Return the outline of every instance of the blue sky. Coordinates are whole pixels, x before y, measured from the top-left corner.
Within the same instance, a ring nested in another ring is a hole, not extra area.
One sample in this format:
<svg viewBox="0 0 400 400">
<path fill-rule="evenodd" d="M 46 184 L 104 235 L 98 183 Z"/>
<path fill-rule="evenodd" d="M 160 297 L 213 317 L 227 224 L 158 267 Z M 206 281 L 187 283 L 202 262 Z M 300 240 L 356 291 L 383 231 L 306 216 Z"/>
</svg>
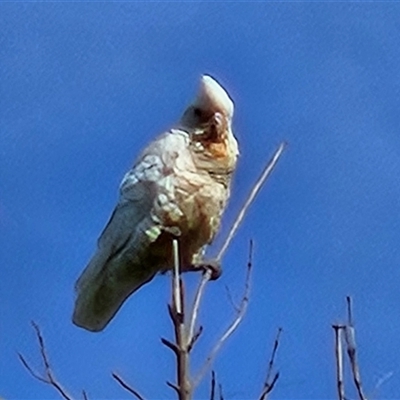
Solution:
<svg viewBox="0 0 400 400">
<path fill-rule="evenodd" d="M 57 394 L 28 375 L 15 356 L 18 350 L 39 367 L 39 355 L 30 319 L 41 325 L 55 374 L 76 398 L 84 387 L 91 399 L 129 397 L 110 377 L 110 371 L 117 371 L 148 399 L 175 398 L 164 380 L 174 380 L 173 355 L 160 344 L 159 337 L 173 337 L 166 309 L 170 288 L 167 276 L 160 276 L 132 297 L 105 331 L 96 335 L 77 328 L 70 321 L 74 297 L 73 284 L 92 254 L 97 239 L 116 202 L 119 182 L 146 142 L 172 125 L 195 94 L 201 73 L 210 73 L 226 87 L 236 104 L 234 127 L 242 151 L 222 232 L 227 229 L 267 159 L 283 139 L 290 143 L 273 176 L 260 194 L 224 258 L 223 278 L 209 285 L 201 317 L 205 330 L 193 358 L 194 369 L 232 318 L 233 311 L 225 292 L 225 284 L 238 296 L 242 293 L 249 238 L 255 241 L 254 268 L 250 305 L 243 323 L 221 352 L 214 366 L 227 399 L 252 399 L 260 393 L 276 328 L 284 328 L 277 364 L 281 375 L 271 399 L 329 399 L 335 397 L 332 324 L 345 316 L 345 295 L 353 295 L 362 375 L 366 392 L 380 398 L 399 398 L 400 389 L 400 179 L 400 68 L 400 5 L 389 3 L 11 3 L 0 4 L 0 371 L 0 396 L 9 399 L 57 399 Z M 198 389 L 196 398 L 208 398 L 208 381 Z M 391 372 L 393 376 L 374 392 L 378 380 Z M 189 276 L 189 289 L 196 283 L 196 276 Z"/>
</svg>

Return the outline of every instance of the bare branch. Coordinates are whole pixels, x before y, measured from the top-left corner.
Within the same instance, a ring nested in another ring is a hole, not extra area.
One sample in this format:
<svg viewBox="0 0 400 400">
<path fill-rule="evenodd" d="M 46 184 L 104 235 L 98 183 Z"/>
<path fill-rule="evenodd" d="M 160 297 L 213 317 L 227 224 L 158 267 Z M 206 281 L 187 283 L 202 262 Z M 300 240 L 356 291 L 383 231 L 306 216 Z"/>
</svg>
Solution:
<svg viewBox="0 0 400 400">
<path fill-rule="evenodd" d="M 352 298 L 350 296 L 346 296 L 347 306 L 348 320 L 348 324 L 349 326 L 353 326 L 353 317 L 352 302 Z"/>
<path fill-rule="evenodd" d="M 360 400 L 366 400 L 366 396 L 364 394 L 361 382 L 361 378 L 357 358 L 355 338 L 355 331 L 353 326 L 346 326 L 344 331 L 345 333 L 345 338 L 347 346 L 347 353 L 349 357 L 353 378 L 358 394 Z"/>
<path fill-rule="evenodd" d="M 179 350 L 177 346 L 175 344 L 164 338 L 161 338 L 161 342 L 167 347 L 171 349 L 175 354 L 178 354 Z"/>
<path fill-rule="evenodd" d="M 239 312 L 239 308 L 235 303 L 231 292 L 228 286 L 226 285 L 225 284 L 225 288 L 227 295 L 229 301 L 236 312 Z"/>
<path fill-rule="evenodd" d="M 222 384 L 219 384 L 219 400 L 224 400 L 222 388 Z"/>
<path fill-rule="evenodd" d="M 179 255 L 178 242 L 175 238 L 173 241 L 174 269 L 173 270 L 173 296 L 174 304 L 177 314 L 181 314 L 182 312 L 182 304 L 181 299 L 182 301 L 180 280 Z"/>
<path fill-rule="evenodd" d="M 381 386 L 389 380 L 393 376 L 393 372 L 392 371 L 385 374 L 380 378 L 378 380 L 374 388 L 373 393 L 370 397 L 373 398 L 377 398 L 376 393 L 378 390 L 380 386 Z"/>
<path fill-rule="evenodd" d="M 215 400 L 215 391 L 216 381 L 215 372 L 216 371 L 212 370 L 211 375 L 211 387 L 210 400 Z"/>
<path fill-rule="evenodd" d="M 253 242 L 250 241 L 249 257 L 247 267 L 247 272 L 246 276 L 244 293 L 239 307 L 239 311 L 236 317 L 228 328 L 218 341 L 210 353 L 200 371 L 194 381 L 193 387 L 199 386 L 198 385 L 202 379 L 215 358 L 218 352 L 226 341 L 237 328 L 242 320 L 246 312 L 249 298 L 250 286 L 250 279 L 252 267 Z"/>
<path fill-rule="evenodd" d="M 177 386 L 172 383 L 168 381 L 166 381 L 167 386 L 168 386 L 174 390 L 175 390 L 179 397 L 180 393 L 180 389 Z"/>
<path fill-rule="evenodd" d="M 344 328 L 344 335 L 347 347 L 347 353 L 349 357 L 354 383 L 356 387 L 358 395 L 360 400 L 366 400 L 366 397 L 363 391 L 359 367 L 357 359 L 357 353 L 355 337 L 354 320 L 353 322 L 352 298 L 349 296 L 346 297 L 347 302 L 348 318 L 348 324 Z"/>
<path fill-rule="evenodd" d="M 120 376 L 113 372 L 112 375 L 113 378 L 126 390 L 139 400 L 145 400 L 138 392 L 127 384 Z"/>
<path fill-rule="evenodd" d="M 194 344 L 198 339 L 202 333 L 203 332 L 203 328 L 201 325 L 198 330 L 195 332 L 188 345 L 188 351 L 190 352 Z"/>
<path fill-rule="evenodd" d="M 266 400 L 268 395 L 273 389 L 279 377 L 279 372 L 276 372 L 272 378 L 271 380 L 272 373 L 274 366 L 274 362 L 277 351 L 279 344 L 280 336 L 282 332 L 282 328 L 279 328 L 275 339 L 271 356 L 268 364 L 268 368 L 266 377 L 263 390 L 261 394 L 259 399 L 262 400 Z"/>
<path fill-rule="evenodd" d="M 227 249 L 230 243 L 242 221 L 249 207 L 255 198 L 262 186 L 266 180 L 270 175 L 277 163 L 287 144 L 284 142 L 282 142 L 265 168 L 253 187 L 242 208 L 237 216 L 235 221 L 230 230 L 226 239 L 217 255 L 216 260 L 219 261 L 221 260 L 223 255 Z"/>
<path fill-rule="evenodd" d="M 342 332 L 345 326 L 339 325 L 333 325 L 332 327 L 335 333 L 335 347 L 336 369 L 337 380 L 338 400 L 345 400 L 344 382 L 343 371 L 343 360 L 342 337 Z"/>
<path fill-rule="evenodd" d="M 280 336 L 282 332 L 282 328 L 279 328 L 275 339 L 273 348 L 270 360 L 269 362 L 267 374 L 265 382 L 265 386 L 267 386 L 271 376 L 274 364 L 274 362 L 276 354 L 279 344 Z"/>
<path fill-rule="evenodd" d="M 172 277 L 172 286 L 173 290 L 172 295 L 172 303 L 169 307 L 170 316 L 174 327 L 175 339 L 176 345 L 164 339 L 161 339 L 164 345 L 165 345 L 173 350 L 177 360 L 177 386 L 167 381 L 167 385 L 172 388 L 177 392 L 179 400 L 187 400 L 191 399 L 192 389 L 189 373 L 189 355 L 187 335 L 184 322 L 185 320 L 184 297 L 183 299 L 184 289 L 183 283 L 180 277 L 179 254 L 178 241 L 174 239 L 173 242 L 174 266 Z"/>
<path fill-rule="evenodd" d="M 206 284 L 210 281 L 212 273 L 211 268 L 205 268 L 200 281 L 199 285 L 197 289 L 193 306 L 189 322 L 189 326 L 188 343 L 192 343 L 193 341 L 194 333 L 199 310 L 201 301 L 203 297 Z"/>
<path fill-rule="evenodd" d="M 84 400 L 88 400 L 88 398 L 87 394 L 85 390 L 82 390 L 82 395 Z"/>
<path fill-rule="evenodd" d="M 31 323 L 35 331 L 39 344 L 39 348 L 41 356 L 45 371 L 43 376 L 34 371 L 30 366 L 23 356 L 19 352 L 18 355 L 20 360 L 23 365 L 34 378 L 53 387 L 60 395 L 60 396 L 66 400 L 72 400 L 72 397 L 68 395 L 64 389 L 57 381 L 54 377 L 49 360 L 47 356 L 44 340 L 39 327 L 33 320 Z"/>
<path fill-rule="evenodd" d="M 47 384 L 49 383 L 47 379 L 45 379 L 42 377 L 32 369 L 28 363 L 22 355 L 23 354 L 18 353 L 19 358 L 22 363 L 24 366 L 29 372 L 33 377 L 42 382 Z"/>
</svg>

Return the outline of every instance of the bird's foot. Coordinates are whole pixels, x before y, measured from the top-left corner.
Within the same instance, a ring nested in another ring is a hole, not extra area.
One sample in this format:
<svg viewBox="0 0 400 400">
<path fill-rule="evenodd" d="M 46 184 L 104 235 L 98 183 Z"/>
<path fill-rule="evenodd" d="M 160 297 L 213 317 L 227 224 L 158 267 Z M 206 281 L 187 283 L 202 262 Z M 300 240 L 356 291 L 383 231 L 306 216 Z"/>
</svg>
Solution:
<svg viewBox="0 0 400 400">
<path fill-rule="evenodd" d="M 200 271 L 204 273 L 207 271 L 211 271 L 211 275 L 210 280 L 217 280 L 222 274 L 222 270 L 221 265 L 219 261 L 214 259 L 209 259 L 211 260 L 205 260 L 191 265 L 184 270 L 189 271 L 197 272 Z"/>
</svg>

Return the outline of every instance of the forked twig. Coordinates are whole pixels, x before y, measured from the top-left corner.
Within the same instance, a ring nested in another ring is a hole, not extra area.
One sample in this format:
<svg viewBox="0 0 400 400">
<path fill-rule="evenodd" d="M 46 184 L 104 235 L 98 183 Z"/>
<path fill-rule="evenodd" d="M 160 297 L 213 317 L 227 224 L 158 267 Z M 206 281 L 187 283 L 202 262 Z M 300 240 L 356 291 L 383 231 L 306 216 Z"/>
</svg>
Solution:
<svg viewBox="0 0 400 400">
<path fill-rule="evenodd" d="M 287 145 L 287 142 L 282 142 L 266 166 L 258 179 L 252 189 L 244 204 L 236 218 L 234 223 L 229 231 L 228 235 L 220 249 L 216 257 L 216 261 L 221 261 L 222 257 L 227 249 L 238 228 L 240 225 L 249 207 L 255 198 L 262 186 L 266 180 L 270 175 L 277 163 L 284 150 Z"/>
<path fill-rule="evenodd" d="M 19 358 L 21 362 L 31 375 L 36 379 L 51 386 L 66 400 L 72 400 L 72 397 L 66 393 L 65 389 L 58 383 L 53 374 L 48 357 L 46 351 L 44 340 L 39 327 L 33 320 L 31 323 L 34 329 L 39 343 L 39 347 L 44 368 L 44 373 L 43 375 L 36 373 L 25 359 L 22 354 L 18 353 Z"/>
<path fill-rule="evenodd" d="M 357 351 L 355 337 L 355 331 L 353 318 L 352 301 L 351 296 L 346 296 L 347 308 L 347 323 L 339 325 L 334 325 L 332 326 L 335 332 L 335 355 L 336 361 L 337 381 L 338 400 L 346 400 L 344 384 L 344 371 L 343 348 L 345 346 L 350 366 L 353 381 L 356 388 L 359 400 L 368 400 L 362 388 L 361 379 L 359 366 L 357 358 Z"/>
<path fill-rule="evenodd" d="M 113 372 L 111 375 L 123 388 L 133 395 L 139 400 L 145 400 L 144 397 L 141 396 L 140 393 L 128 385 L 120 376 Z"/>
<path fill-rule="evenodd" d="M 275 339 L 271 356 L 268 364 L 268 368 L 263 390 L 260 396 L 259 400 L 266 400 L 268 395 L 273 389 L 279 377 L 279 372 L 277 372 L 272 376 L 272 372 L 274 368 L 274 364 L 275 358 L 279 344 L 280 338 L 280 336 L 282 332 L 282 328 L 279 328 Z"/>
<path fill-rule="evenodd" d="M 204 364 L 200 370 L 193 383 L 193 387 L 197 387 L 215 358 L 215 357 L 222 346 L 225 342 L 237 328 L 242 320 L 246 312 L 249 298 L 250 286 L 250 279 L 252 267 L 253 241 L 250 241 L 249 256 L 247 267 L 247 272 L 246 276 L 244 293 L 240 303 L 239 310 L 235 318 L 231 324 L 215 345 L 206 359 Z"/>
</svg>

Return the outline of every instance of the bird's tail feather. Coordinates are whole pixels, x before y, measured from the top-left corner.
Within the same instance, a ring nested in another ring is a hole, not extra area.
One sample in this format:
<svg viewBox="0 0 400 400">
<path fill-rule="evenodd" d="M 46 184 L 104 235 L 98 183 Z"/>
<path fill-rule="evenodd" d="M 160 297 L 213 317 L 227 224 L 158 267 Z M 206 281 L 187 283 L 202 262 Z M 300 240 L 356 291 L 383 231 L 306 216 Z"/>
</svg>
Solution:
<svg viewBox="0 0 400 400">
<path fill-rule="evenodd" d="M 100 261 L 94 257 L 87 267 L 84 273 L 85 279 L 79 279 L 77 285 L 77 296 L 72 320 L 74 324 L 90 331 L 97 332 L 103 330 L 111 320 L 127 298 L 142 286 L 153 278 L 156 272 L 149 268 L 144 268 L 127 262 L 119 257 L 109 260 L 101 266 L 92 264 Z M 89 278 L 85 273 L 86 271 L 92 271 Z"/>
</svg>

